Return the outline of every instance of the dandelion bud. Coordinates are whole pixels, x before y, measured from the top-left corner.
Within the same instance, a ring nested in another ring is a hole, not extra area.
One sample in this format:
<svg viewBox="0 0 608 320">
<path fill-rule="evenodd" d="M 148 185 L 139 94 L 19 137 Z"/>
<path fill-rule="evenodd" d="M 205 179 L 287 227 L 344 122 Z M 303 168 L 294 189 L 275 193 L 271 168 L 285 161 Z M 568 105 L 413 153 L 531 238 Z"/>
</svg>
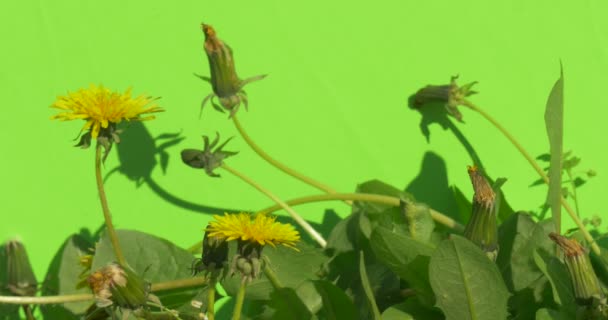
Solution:
<svg viewBox="0 0 608 320">
<path fill-rule="evenodd" d="M 575 240 L 567 238 L 555 233 L 550 233 L 549 237 L 560 247 L 564 254 L 564 260 L 573 285 L 575 297 L 580 304 L 590 304 L 594 298 L 603 299 L 604 296 L 594 270 L 593 269 L 588 255 L 584 247 Z"/>
<path fill-rule="evenodd" d="M 228 261 L 228 254 L 229 250 L 227 241 L 224 239 L 219 237 L 209 236 L 209 226 L 207 226 L 203 241 L 203 250 L 201 258 L 194 261 L 193 272 L 195 274 L 202 271 L 209 273 L 216 273 L 222 270 Z"/>
<path fill-rule="evenodd" d="M 150 291 L 150 285 L 128 268 L 124 268 L 116 263 L 111 263 L 106 266 L 93 273 L 88 277 L 87 281 L 95 296 L 97 307 L 102 308 L 114 305 L 124 308 L 133 309 L 137 309 L 145 305 Z"/>
<path fill-rule="evenodd" d="M 485 252 L 491 260 L 495 260 L 498 253 L 498 244 L 496 215 L 497 217 L 496 195 L 492 188 L 484 176 L 479 171 L 476 166 L 468 167 L 468 172 L 473 185 L 474 193 L 472 210 L 472 214 L 464 232 L 464 236 L 477 245 Z"/>
<path fill-rule="evenodd" d="M 216 146 L 219 142 L 219 133 L 217 133 L 215 139 L 210 143 L 208 136 L 203 136 L 204 144 L 203 150 L 187 149 L 182 150 L 181 155 L 182 161 L 187 165 L 193 168 L 200 169 L 204 169 L 207 174 L 212 177 L 218 177 L 220 176 L 213 171 L 223 164 L 223 160 L 238 153 L 239 152 L 223 151 L 223 147 L 229 142 L 231 138 L 228 139 L 223 143 L 217 147 Z"/>
<path fill-rule="evenodd" d="M 17 240 L 11 240 L 6 243 L 5 246 L 7 261 L 7 270 L 5 282 L 11 293 L 17 296 L 35 296 L 37 289 L 37 281 L 27 255 L 25 248 L 21 242 Z"/>
</svg>

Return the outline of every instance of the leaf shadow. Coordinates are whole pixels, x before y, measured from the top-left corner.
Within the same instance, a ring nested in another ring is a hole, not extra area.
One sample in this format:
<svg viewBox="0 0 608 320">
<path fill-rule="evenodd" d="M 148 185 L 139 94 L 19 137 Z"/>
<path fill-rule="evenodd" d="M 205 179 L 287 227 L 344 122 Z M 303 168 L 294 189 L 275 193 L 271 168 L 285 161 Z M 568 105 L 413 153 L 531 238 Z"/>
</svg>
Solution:
<svg viewBox="0 0 608 320">
<path fill-rule="evenodd" d="M 217 207 L 193 202 L 182 198 L 166 189 L 152 178 L 152 172 L 159 166 L 164 175 L 167 172 L 171 158 L 169 149 L 176 146 L 185 139 L 179 132 L 175 133 L 163 133 L 154 138 L 142 122 L 138 121 L 133 121 L 123 127 L 124 131 L 120 136 L 121 142 L 115 145 L 117 150 L 119 165 L 109 171 L 104 178 L 104 181 L 114 174 L 119 173 L 135 183 L 137 188 L 145 184 L 158 196 L 164 200 L 176 206 L 192 211 L 204 214 L 222 214 L 225 212 L 240 212 L 244 210 Z"/>
</svg>

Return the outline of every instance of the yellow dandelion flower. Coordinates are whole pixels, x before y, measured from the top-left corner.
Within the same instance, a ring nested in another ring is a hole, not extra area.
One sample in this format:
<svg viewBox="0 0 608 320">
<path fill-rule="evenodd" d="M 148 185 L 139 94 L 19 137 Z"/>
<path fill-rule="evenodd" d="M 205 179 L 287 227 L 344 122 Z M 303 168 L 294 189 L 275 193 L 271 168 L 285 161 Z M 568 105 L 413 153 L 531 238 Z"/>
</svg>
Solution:
<svg viewBox="0 0 608 320">
<path fill-rule="evenodd" d="M 275 222 L 276 218 L 265 214 L 258 214 L 252 219 L 251 215 L 247 213 L 229 214 L 227 213 L 223 216 L 214 216 L 215 220 L 210 222 L 207 228 L 208 236 L 213 237 L 222 238 L 228 241 L 237 240 L 255 243 L 263 246 L 268 244 L 274 247 L 279 244 L 296 250 L 295 245 L 300 239 L 299 234 L 292 225 Z"/>
<path fill-rule="evenodd" d="M 108 128 L 110 123 L 118 124 L 122 121 L 138 120 L 140 121 L 154 119 L 153 115 L 141 118 L 140 115 L 145 114 L 163 111 L 164 110 L 152 102 L 157 99 L 144 96 L 132 97 L 130 88 L 123 93 L 113 92 L 105 87 L 92 84 L 88 89 L 81 89 L 76 92 L 70 93 L 66 96 L 60 96 L 50 107 L 66 111 L 50 117 L 51 119 L 68 120 L 72 120 L 81 119 L 86 121 L 83 130 L 91 130 L 91 137 L 96 140 L 101 129 Z"/>
</svg>

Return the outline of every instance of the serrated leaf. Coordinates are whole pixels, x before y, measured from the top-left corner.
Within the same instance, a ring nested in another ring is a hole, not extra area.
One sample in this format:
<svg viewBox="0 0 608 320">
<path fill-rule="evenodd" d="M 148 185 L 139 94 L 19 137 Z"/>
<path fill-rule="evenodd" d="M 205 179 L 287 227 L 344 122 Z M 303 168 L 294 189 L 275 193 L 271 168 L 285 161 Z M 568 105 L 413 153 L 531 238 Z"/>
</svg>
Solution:
<svg viewBox="0 0 608 320">
<path fill-rule="evenodd" d="M 551 206 L 552 216 L 556 232 L 560 234 L 561 218 L 561 188 L 563 141 L 563 90 L 564 86 L 563 69 L 560 64 L 560 77 L 553 86 L 546 105 L 545 114 L 545 123 L 550 146 L 550 155 L 549 184 L 549 188 L 547 198 L 547 203 Z"/>
<path fill-rule="evenodd" d="M 553 226 L 551 221 L 547 220 L 537 223 L 528 214 L 517 213 L 500 225 L 498 234 L 500 248 L 496 262 L 504 278 L 508 288 L 513 291 L 519 291 L 529 286 L 529 285 L 544 274 L 535 264 L 532 256 L 535 250 L 539 248 L 548 252 L 552 251 L 554 246 L 548 235 L 552 230 Z"/>
<path fill-rule="evenodd" d="M 444 240 L 432 255 L 429 267 L 430 281 L 437 300 L 437 305 L 444 313 L 447 320 L 496 320 L 507 319 L 508 314 L 507 307 L 509 293 L 496 266 L 476 245 L 464 238 L 453 234 L 450 239 Z"/>
<path fill-rule="evenodd" d="M 289 288 L 296 288 L 303 282 L 307 280 L 314 280 L 318 279 L 317 273 L 321 268 L 322 265 L 327 259 L 322 250 L 301 242 L 298 246 L 299 252 L 280 246 L 275 248 L 269 247 L 264 248 L 262 254 L 266 256 L 270 262 L 270 266 L 276 273 L 283 286 Z M 261 278 L 253 281 L 247 286 L 246 299 L 259 300 L 268 300 L 274 289 L 272 285 L 263 274 Z M 229 276 L 222 280 L 221 284 L 229 295 L 236 296 L 240 283 L 240 277 L 237 275 L 231 277 Z"/>
<path fill-rule="evenodd" d="M 367 273 L 365 264 L 365 260 L 363 251 L 360 251 L 359 268 L 360 271 L 361 283 L 367 299 L 367 302 L 372 312 L 373 318 L 375 320 L 381 320 L 381 315 L 378 309 L 376 302 L 369 280 Z"/>
<path fill-rule="evenodd" d="M 192 277 L 190 269 L 194 258 L 192 254 L 164 239 L 138 231 L 130 230 L 117 230 L 118 239 L 128 264 L 136 273 L 151 283 L 155 283 L 180 279 L 187 279 Z M 196 295 L 199 288 L 186 288 L 161 292 L 156 294 L 161 300 L 165 306 L 170 308 L 177 307 L 186 303 Z M 109 239 L 105 233 L 97 245 L 92 264 L 92 270 L 96 270 L 110 262 L 115 261 L 115 256 Z"/>
<path fill-rule="evenodd" d="M 75 289 L 80 280 L 79 276 L 84 269 L 79 263 L 79 258 L 84 255 L 91 254 L 90 250 L 95 246 L 90 240 L 80 235 L 76 234 L 69 237 L 63 244 L 53 259 L 45 278 L 45 285 L 43 286 L 42 295 L 63 295 L 83 293 L 90 293 L 90 288 Z M 94 301 L 67 303 L 59 305 L 41 305 L 41 311 L 45 318 L 54 319 L 80 319 L 76 316 L 83 314 Z"/>
<path fill-rule="evenodd" d="M 548 279 L 552 287 L 553 297 L 555 302 L 563 308 L 560 308 L 574 318 L 576 310 L 575 301 L 572 285 L 570 281 L 570 277 L 566 268 L 557 258 L 549 255 L 548 253 L 536 250 L 533 257 L 536 264 Z"/>
</svg>

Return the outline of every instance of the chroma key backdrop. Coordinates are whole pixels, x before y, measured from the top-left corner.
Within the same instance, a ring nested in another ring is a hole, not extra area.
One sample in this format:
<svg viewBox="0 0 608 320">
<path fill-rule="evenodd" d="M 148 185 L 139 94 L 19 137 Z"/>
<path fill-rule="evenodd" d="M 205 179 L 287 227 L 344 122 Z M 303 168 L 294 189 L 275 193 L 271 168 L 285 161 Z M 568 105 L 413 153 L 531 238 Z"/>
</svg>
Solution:
<svg viewBox="0 0 608 320">
<path fill-rule="evenodd" d="M 602 319 L 605 314 L 606 254 L 608 167 L 605 88 L 608 69 L 608 2 L 599 0 L 569 1 L 321 1 L 60 1 L 5 1 L 0 4 L 0 86 L 4 111 L 0 119 L 2 141 L 0 221 L 0 319 L 76 319 L 80 316 L 180 319 L 246 319 L 263 313 L 263 319 L 523 319 Z M 568 276 L 579 269 L 588 277 L 583 285 Z M 551 287 L 560 280 L 567 286 L 564 292 Z"/>
</svg>

